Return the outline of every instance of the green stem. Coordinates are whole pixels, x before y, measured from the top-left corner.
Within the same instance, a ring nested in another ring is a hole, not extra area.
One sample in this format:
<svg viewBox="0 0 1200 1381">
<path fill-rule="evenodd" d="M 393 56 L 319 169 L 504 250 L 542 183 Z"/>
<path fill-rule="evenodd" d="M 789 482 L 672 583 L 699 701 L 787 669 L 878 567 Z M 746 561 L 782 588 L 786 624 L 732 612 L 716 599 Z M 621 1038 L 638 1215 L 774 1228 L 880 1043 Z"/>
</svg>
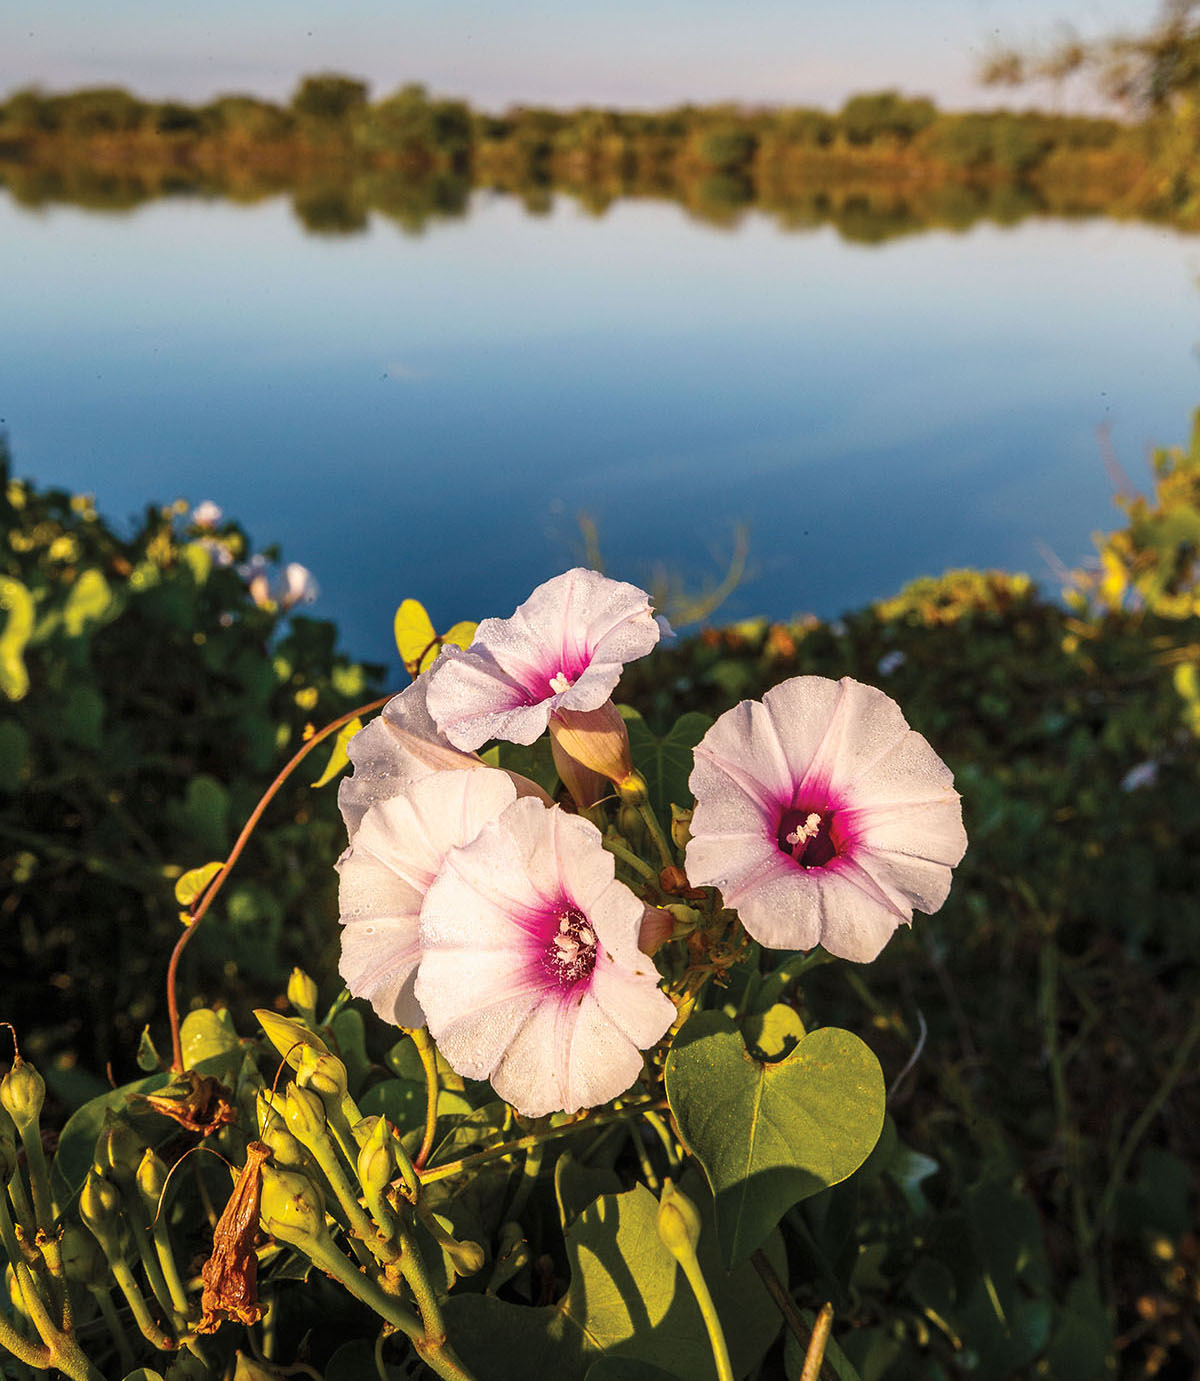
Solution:
<svg viewBox="0 0 1200 1381">
<path fill-rule="evenodd" d="M 126 1374 L 135 1369 L 135 1359 L 126 1331 L 113 1304 L 108 1289 L 92 1288 L 91 1294 L 111 1336 L 119 1357 L 122 1372 Z"/>
<path fill-rule="evenodd" d="M 751 1253 L 751 1261 L 775 1303 L 789 1329 L 801 1344 L 807 1346 L 809 1339 L 808 1330 L 796 1305 L 780 1280 L 766 1254 L 759 1248 Z"/>
<path fill-rule="evenodd" d="M 1117 1153 L 1096 1214 L 1092 1238 L 1088 1245 L 1093 1245 L 1109 1215 L 1131 1159 L 1154 1118 L 1158 1115 L 1188 1065 L 1192 1050 L 1200 1036 L 1200 1005 L 1197 1005 L 1191 1024 L 1172 1061 L 1150 1100 L 1125 1137 Z"/>
<path fill-rule="evenodd" d="M 50 1349 L 44 1344 L 35 1343 L 23 1336 L 0 1313 L 0 1346 L 25 1365 L 38 1371 L 45 1371 L 51 1364 Z"/>
<path fill-rule="evenodd" d="M 647 880 L 657 883 L 659 875 L 658 870 L 643 860 L 624 845 L 619 843 L 611 835 L 605 837 L 603 842 L 605 849 Z"/>
<path fill-rule="evenodd" d="M 358 1256 L 363 1247 L 384 1266 L 396 1259 L 397 1248 L 380 1236 L 370 1218 L 359 1202 L 344 1171 L 328 1136 L 313 1136 L 308 1145 L 346 1215 L 352 1234 L 350 1244 Z"/>
<path fill-rule="evenodd" d="M 54 1231 L 55 1219 L 46 1163 L 38 1122 L 35 1118 L 26 1122 L 20 1131 L 22 1143 L 24 1148 L 32 1193 L 35 1220 L 38 1228 L 49 1235 Z"/>
<path fill-rule="evenodd" d="M 653 1166 L 641 1137 L 641 1128 L 635 1123 L 628 1128 L 629 1136 L 641 1169 L 644 1182 L 649 1189 L 656 1192 L 661 1188 L 661 1182 Z"/>
<path fill-rule="evenodd" d="M 645 801 L 637 807 L 659 852 L 664 868 L 676 867 L 675 859 L 669 842 L 649 801 Z"/>
<path fill-rule="evenodd" d="M 134 1320 L 143 1336 L 159 1351 L 174 1352 L 176 1347 L 174 1341 L 165 1334 L 152 1317 L 142 1294 L 127 1264 L 123 1260 L 110 1258 L 110 1269 L 131 1310 Z"/>
<path fill-rule="evenodd" d="M 36 1222 L 33 1209 L 20 1174 L 18 1170 L 14 1170 L 8 1184 L 8 1193 L 16 1220 L 26 1240 L 32 1243 L 36 1235 Z"/>
<path fill-rule="evenodd" d="M 136 1190 L 132 1190 L 122 1197 L 133 1237 L 148 1283 L 156 1301 L 165 1316 L 172 1317 L 177 1309 L 174 1297 L 167 1284 L 161 1264 L 161 1254 L 158 1250 L 157 1232 L 152 1242 L 145 1211 Z M 187 1311 L 185 1298 L 183 1308 L 177 1311 L 183 1317 L 173 1320 L 177 1324 L 183 1322 Z"/>
<path fill-rule="evenodd" d="M 438 1096 L 438 1076 L 435 1046 L 426 1027 L 411 1030 L 411 1037 L 421 1060 L 426 1084 L 426 1108 L 424 1133 L 421 1145 L 412 1166 L 419 1171 L 425 1164 L 432 1150 L 436 1133 Z"/>
<path fill-rule="evenodd" d="M 734 1375 L 723 1330 L 710 1292 L 694 1252 L 689 1252 L 679 1259 L 689 1284 L 694 1294 L 708 1333 L 717 1374 L 718 1381 L 734 1381 Z"/>
<path fill-rule="evenodd" d="M 532 1192 L 539 1176 L 544 1156 L 545 1142 L 539 1142 L 527 1150 L 522 1169 L 522 1179 L 505 1214 L 506 1219 L 513 1220 L 518 1219 Z"/>
<path fill-rule="evenodd" d="M 826 1302 L 819 1313 L 813 1327 L 799 1381 L 818 1381 L 832 1325 L 833 1309 L 830 1303 Z"/>
<path fill-rule="evenodd" d="M 574 1123 L 549 1128 L 503 1144 L 431 1168 L 421 1174 L 421 1184 L 428 1184 L 460 1173 L 477 1165 L 556 1138 L 624 1121 L 647 1111 L 665 1111 L 668 1106 L 666 1099 L 649 1102 L 591 1116 Z"/>
<path fill-rule="evenodd" d="M 171 1303 L 181 1319 L 187 1320 L 191 1311 L 190 1302 L 175 1259 L 166 1222 L 162 1219 L 154 1229 L 153 1238 L 155 1249 Z"/>
<path fill-rule="evenodd" d="M 13 1264 L 26 1309 L 49 1353 L 49 1366 L 57 1368 L 73 1381 L 103 1381 L 102 1375 L 90 1363 L 73 1336 L 60 1330 L 51 1318 L 38 1292 L 29 1268 L 23 1260 Z"/>
<path fill-rule="evenodd" d="M 1047 1054 L 1055 1119 L 1066 1162 L 1072 1220 L 1082 1276 L 1094 1282 L 1096 1263 L 1090 1249 L 1092 1233 L 1088 1220 L 1083 1188 L 1083 1169 L 1078 1137 L 1071 1120 L 1069 1098 L 1058 1035 L 1058 950 L 1052 934 L 1046 938 L 1041 949 L 1039 968 L 1039 1004 L 1042 1020 L 1044 1046 Z"/>
<path fill-rule="evenodd" d="M 653 1110 L 646 1110 L 643 1115 L 659 1137 L 672 1170 L 678 1170 L 682 1165 L 682 1159 L 677 1148 L 677 1144 L 661 1116 Z"/>
<path fill-rule="evenodd" d="M 304 1236 L 288 1240 L 312 1259 L 316 1265 L 332 1276 L 359 1300 L 414 1341 L 424 1336 L 419 1318 L 394 1296 L 386 1293 L 378 1283 L 358 1270 L 327 1240 Z"/>
</svg>

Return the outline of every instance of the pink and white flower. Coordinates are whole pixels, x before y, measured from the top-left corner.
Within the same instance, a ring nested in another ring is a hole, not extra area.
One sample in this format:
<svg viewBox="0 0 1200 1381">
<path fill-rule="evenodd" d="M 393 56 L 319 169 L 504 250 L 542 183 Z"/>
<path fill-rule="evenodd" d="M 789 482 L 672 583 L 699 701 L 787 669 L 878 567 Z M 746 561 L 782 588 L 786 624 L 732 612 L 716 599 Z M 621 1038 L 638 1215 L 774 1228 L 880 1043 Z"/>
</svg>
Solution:
<svg viewBox="0 0 1200 1381">
<path fill-rule="evenodd" d="M 425 1025 L 425 1015 L 413 991 L 422 951 L 418 920 L 425 897 L 449 850 L 472 839 L 518 797 L 509 774 L 482 766 L 479 771 L 442 771 L 424 775 L 409 784 L 404 793 L 382 799 L 364 809 L 355 822 L 350 846 L 338 861 L 340 918 L 343 928 L 339 971 L 352 995 L 367 998 L 381 1018 L 402 1027 L 415 1028 Z M 471 919 L 459 918 L 470 929 Z"/>
<path fill-rule="evenodd" d="M 428 706 L 439 729 L 454 746 L 473 751 L 492 737 L 530 745 L 546 730 L 551 714 L 558 709 L 586 711 L 598 710 L 610 697 L 625 663 L 650 653 L 661 633 L 645 591 L 579 567 L 541 584 L 509 619 L 484 619 L 465 653 L 448 646 L 431 669 Z"/>
<path fill-rule="evenodd" d="M 930 914 L 941 907 L 967 843 L 952 774 L 921 735 L 910 729 L 897 704 L 881 691 L 855 681 L 802 676 L 768 690 L 762 702 L 744 701 L 720 717 L 696 748 L 690 786 L 696 800 L 685 864 L 691 884 L 718 886 L 727 906 L 736 908 L 747 931 L 765 946 L 804 950 L 819 944 L 838 957 L 859 961 L 875 959 L 898 925 L 911 923 L 914 908 Z"/>
<path fill-rule="evenodd" d="M 642 1051 L 660 1039 L 676 1017 L 674 1005 L 658 987 L 659 974 L 638 945 L 644 905 L 614 874 L 614 862 L 590 822 L 526 798 L 511 805 L 472 842 L 451 850 L 425 897 L 420 922 L 422 957 L 415 992 L 440 1051 L 461 1076 L 490 1079 L 498 1095 L 528 1116 L 603 1104 L 627 1090 L 642 1069 Z"/>
</svg>

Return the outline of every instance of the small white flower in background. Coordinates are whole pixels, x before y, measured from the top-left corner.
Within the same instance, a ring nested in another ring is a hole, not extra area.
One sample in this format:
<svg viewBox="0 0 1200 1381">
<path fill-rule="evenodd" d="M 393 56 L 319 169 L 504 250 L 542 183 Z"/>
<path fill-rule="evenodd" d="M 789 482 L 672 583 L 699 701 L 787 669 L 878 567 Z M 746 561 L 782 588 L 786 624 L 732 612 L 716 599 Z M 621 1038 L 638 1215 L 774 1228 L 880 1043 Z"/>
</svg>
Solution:
<svg viewBox="0 0 1200 1381">
<path fill-rule="evenodd" d="M 1128 793 L 1151 786 L 1156 783 L 1159 769 L 1159 761 L 1151 759 L 1138 764 L 1129 770 L 1123 777 L 1120 784 L 1121 791 Z"/>
<path fill-rule="evenodd" d="M 902 651 L 897 649 L 887 653 L 878 660 L 877 667 L 878 673 L 883 676 L 890 676 L 907 662 L 906 654 Z"/>
<path fill-rule="evenodd" d="M 269 576 L 269 563 L 266 557 L 261 554 L 255 554 L 246 562 L 237 566 L 237 572 L 246 583 L 252 601 L 260 608 L 267 608 L 272 603 Z"/>
<path fill-rule="evenodd" d="M 922 736 L 909 728 L 898 706 L 881 690 L 852 681 L 801 675 L 768 690 L 762 702 L 746 700 L 720 717 L 696 748 L 690 785 L 696 799 L 685 869 L 693 886 L 717 886 L 751 935 L 769 948 L 807 950 L 818 944 L 837 957 L 863 962 L 876 957 L 899 924 L 910 924 L 914 907 L 929 914 L 941 907 L 967 843 L 951 773 Z"/>
<path fill-rule="evenodd" d="M 198 543 L 208 554 L 215 566 L 222 568 L 227 568 L 233 564 L 233 554 L 225 542 L 217 538 L 209 537 L 198 538 Z"/>
<path fill-rule="evenodd" d="M 313 575 L 306 567 L 299 563 L 292 562 L 286 565 L 275 586 L 274 596 L 282 612 L 286 612 L 300 603 L 309 604 L 315 601 L 319 594 L 319 587 Z"/>
<path fill-rule="evenodd" d="M 848 627 L 844 620 L 839 618 L 829 623 L 828 627 L 830 632 L 837 638 L 842 638 L 846 636 L 848 632 Z"/>
<path fill-rule="evenodd" d="M 223 517 L 223 509 L 212 500 L 205 500 L 194 508 L 191 515 L 191 522 L 198 527 L 211 529 L 216 527 Z"/>
</svg>

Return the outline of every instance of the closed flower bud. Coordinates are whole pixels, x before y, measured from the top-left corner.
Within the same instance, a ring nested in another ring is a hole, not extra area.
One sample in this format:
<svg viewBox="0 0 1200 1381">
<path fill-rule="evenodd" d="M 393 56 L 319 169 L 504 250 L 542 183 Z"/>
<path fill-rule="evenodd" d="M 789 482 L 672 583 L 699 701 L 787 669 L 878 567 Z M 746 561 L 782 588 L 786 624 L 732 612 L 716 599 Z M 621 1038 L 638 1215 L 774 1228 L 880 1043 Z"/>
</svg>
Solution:
<svg viewBox="0 0 1200 1381">
<path fill-rule="evenodd" d="M 297 1074 L 297 1081 L 302 1087 L 312 1090 L 323 1098 L 331 1098 L 340 1103 L 348 1091 L 347 1071 L 343 1063 L 331 1054 L 321 1054 L 306 1048 L 301 1053 L 301 1059 Z"/>
<path fill-rule="evenodd" d="M 68 1280 L 81 1284 L 90 1289 L 107 1289 L 111 1284 L 108 1263 L 94 1235 L 80 1224 L 68 1223 L 63 1230 L 59 1245 L 60 1257 L 64 1272 Z"/>
<path fill-rule="evenodd" d="M 671 939 L 674 933 L 675 921 L 673 915 L 668 911 L 662 908 L 646 906 L 638 935 L 638 946 L 641 951 L 649 956 L 653 956 L 661 945 Z"/>
<path fill-rule="evenodd" d="M 693 812 L 689 809 L 683 809 L 673 803 L 670 808 L 671 812 L 670 832 L 673 843 L 678 850 L 684 851 L 691 837 L 691 824 Z"/>
<path fill-rule="evenodd" d="M 627 728 L 619 712 L 610 699 L 597 709 L 584 711 L 562 708 L 555 709 L 550 717 L 549 728 L 556 766 L 564 755 L 617 785 L 633 772 Z"/>
<path fill-rule="evenodd" d="M 95 1170 L 122 1186 L 132 1183 L 140 1166 L 147 1145 L 127 1122 L 108 1114 L 106 1123 L 97 1141 L 93 1156 Z"/>
<path fill-rule="evenodd" d="M 260 1138 L 271 1150 L 273 1163 L 281 1168 L 297 1170 L 306 1174 L 316 1174 L 315 1161 L 301 1142 L 288 1130 L 280 1118 L 272 1116 L 260 1134 Z"/>
<path fill-rule="evenodd" d="M 668 1177 L 664 1183 L 657 1215 L 657 1229 L 659 1237 L 675 1259 L 682 1263 L 695 1258 L 701 1230 L 700 1214 L 691 1200 L 676 1188 Z"/>
<path fill-rule="evenodd" d="M 619 832 L 629 844 L 638 847 L 646 836 L 646 828 L 644 819 L 636 807 L 621 804 L 618 811 L 617 824 Z"/>
<path fill-rule="evenodd" d="M 152 1148 L 146 1147 L 136 1173 L 136 1184 L 148 1217 L 152 1222 L 157 1214 L 161 1197 L 167 1181 L 168 1171 L 164 1162 Z"/>
<path fill-rule="evenodd" d="M 294 1070 L 300 1067 L 302 1052 L 306 1047 L 320 1053 L 329 1053 L 328 1046 L 302 1022 L 282 1016 L 268 1009 L 256 1009 L 254 1013 L 268 1038 L 278 1052 Z"/>
<path fill-rule="evenodd" d="M 17 1056 L 8 1072 L 0 1082 L 0 1103 L 10 1116 L 18 1131 L 24 1134 L 30 1126 L 36 1126 L 45 1098 L 45 1087 L 44 1080 L 32 1065 Z"/>
<path fill-rule="evenodd" d="M 278 1239 L 291 1244 L 327 1238 L 322 1194 L 317 1185 L 306 1176 L 294 1171 L 281 1170 L 265 1163 L 262 1168 L 260 1200 L 260 1217 L 264 1230 Z"/>
<path fill-rule="evenodd" d="M 357 1169 L 359 1182 L 365 1194 L 374 1196 L 383 1195 L 395 1172 L 396 1164 L 392 1147 L 391 1133 L 386 1118 L 379 1117 L 368 1139 L 363 1143 L 357 1159 Z"/>
<path fill-rule="evenodd" d="M 315 1022 L 315 1011 L 318 999 L 318 990 L 315 981 L 299 967 L 292 968 L 287 987 L 287 997 L 289 1002 L 305 1021 Z"/>
<path fill-rule="evenodd" d="M 324 1105 L 318 1094 L 292 1083 L 284 1100 L 284 1114 L 288 1129 L 307 1146 L 325 1134 L 326 1118 Z"/>
<path fill-rule="evenodd" d="M 645 806 L 649 798 L 648 788 L 645 779 L 640 772 L 632 771 L 622 780 L 616 783 L 619 797 L 622 803 L 635 807 Z"/>
<path fill-rule="evenodd" d="M 79 1211 L 82 1222 L 95 1237 L 110 1260 L 124 1260 L 129 1244 L 128 1228 L 123 1213 L 119 1191 L 114 1184 L 93 1167 L 89 1172 L 79 1198 Z"/>
</svg>

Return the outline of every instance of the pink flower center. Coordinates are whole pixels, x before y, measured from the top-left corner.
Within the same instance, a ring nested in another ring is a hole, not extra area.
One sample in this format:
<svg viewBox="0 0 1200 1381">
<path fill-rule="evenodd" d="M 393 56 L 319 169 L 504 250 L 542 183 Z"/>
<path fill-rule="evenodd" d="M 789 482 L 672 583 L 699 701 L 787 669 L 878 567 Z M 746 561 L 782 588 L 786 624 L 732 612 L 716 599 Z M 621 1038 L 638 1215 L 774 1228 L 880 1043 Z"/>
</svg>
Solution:
<svg viewBox="0 0 1200 1381">
<path fill-rule="evenodd" d="M 596 936 L 584 914 L 576 907 L 568 904 L 554 917 L 554 929 L 545 951 L 544 964 L 550 976 L 561 988 L 568 989 L 590 976 L 595 966 L 597 943 Z"/>
<path fill-rule="evenodd" d="M 827 809 L 822 812 L 800 805 L 794 805 L 782 812 L 777 831 L 777 843 L 780 850 L 791 857 L 796 863 L 805 868 L 822 867 L 836 857 L 839 851 L 833 828 L 836 813 Z"/>
</svg>

